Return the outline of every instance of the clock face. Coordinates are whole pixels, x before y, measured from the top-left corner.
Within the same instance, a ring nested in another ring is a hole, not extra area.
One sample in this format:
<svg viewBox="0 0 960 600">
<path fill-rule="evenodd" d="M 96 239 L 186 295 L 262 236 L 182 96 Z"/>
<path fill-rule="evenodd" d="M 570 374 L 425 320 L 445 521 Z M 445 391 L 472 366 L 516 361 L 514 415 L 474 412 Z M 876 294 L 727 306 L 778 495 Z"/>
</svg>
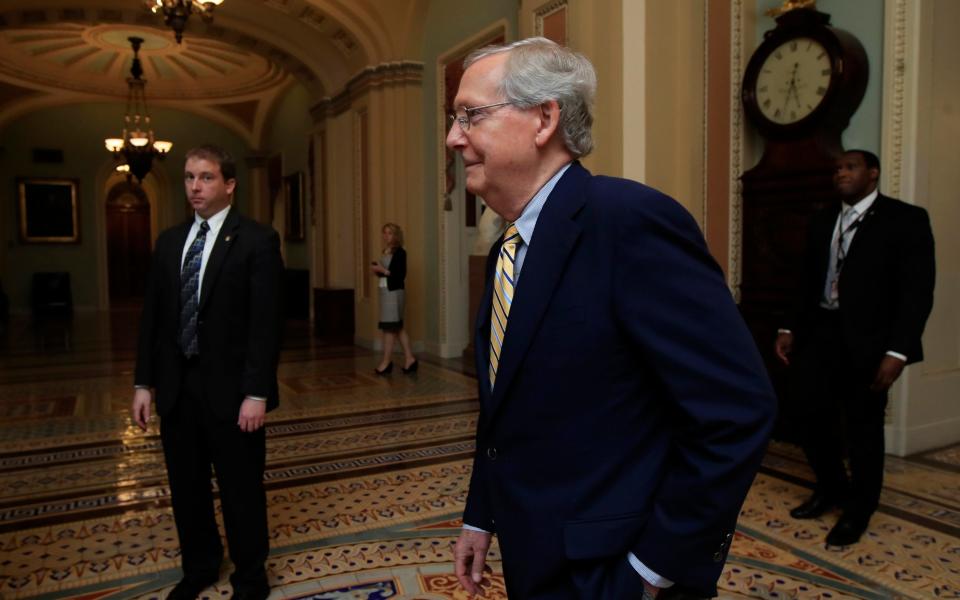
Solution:
<svg viewBox="0 0 960 600">
<path fill-rule="evenodd" d="M 801 120 L 815 110 L 825 97 L 832 76 L 832 62 L 829 55 L 821 43 L 809 37 L 799 37 L 790 40 L 777 47 L 764 61 L 756 80 L 755 95 L 759 110 L 769 121 L 781 125 L 788 125 Z"/>
</svg>

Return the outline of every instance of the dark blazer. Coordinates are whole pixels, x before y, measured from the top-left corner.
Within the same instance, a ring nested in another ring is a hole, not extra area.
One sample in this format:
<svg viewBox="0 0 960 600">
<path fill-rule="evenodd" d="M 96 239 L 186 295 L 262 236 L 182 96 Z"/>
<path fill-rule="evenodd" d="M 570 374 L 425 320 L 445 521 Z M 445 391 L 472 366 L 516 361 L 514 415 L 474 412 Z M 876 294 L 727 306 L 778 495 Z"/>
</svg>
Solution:
<svg viewBox="0 0 960 600">
<path fill-rule="evenodd" d="M 206 267 L 201 285 L 198 325 L 199 366 L 203 373 L 206 395 L 219 419 L 236 419 L 242 399 L 249 395 L 267 398 L 267 410 L 278 406 L 277 369 L 282 318 L 280 294 L 283 266 L 279 246 L 279 236 L 273 229 L 241 216 L 233 206 L 220 230 Z M 157 239 L 142 313 L 135 377 L 135 384 L 155 387 L 158 413 L 162 416 L 170 413 L 178 397 L 183 365 L 182 351 L 179 346 L 180 274 L 182 252 L 192 223 L 192 219 L 165 231 Z"/>
<path fill-rule="evenodd" d="M 405 285 L 404 283 L 407 267 L 407 259 L 405 250 L 401 247 L 394 249 L 389 269 L 390 275 L 386 276 L 387 282 L 387 289 L 390 291 L 404 289 Z"/>
<path fill-rule="evenodd" d="M 932 308 L 935 277 L 934 243 L 928 215 L 924 209 L 879 194 L 858 226 L 844 262 L 838 283 L 838 290 L 844 339 L 858 364 L 877 366 L 887 350 L 906 355 L 910 363 L 923 360 L 921 338 L 926 320 Z M 802 345 L 815 317 L 824 289 L 834 228 L 841 207 L 839 203 L 815 214 L 811 222 L 800 298 L 790 327 L 796 337 L 796 344 Z"/>
<path fill-rule="evenodd" d="M 657 191 L 629 180 L 593 176 L 577 162 L 563 175 L 542 209 L 518 279 L 493 394 L 487 377 L 492 283 L 499 243 L 488 256 L 485 293 L 477 320 L 475 340 L 481 409 L 476 440 L 477 450 L 463 522 L 497 533 L 512 598 L 543 598 L 579 564 L 599 559 L 625 560 L 629 550 L 655 572 L 703 595 L 712 595 L 733 536 L 739 510 L 763 455 L 775 410 L 774 396 L 756 347 L 693 219 L 679 204 Z"/>
</svg>

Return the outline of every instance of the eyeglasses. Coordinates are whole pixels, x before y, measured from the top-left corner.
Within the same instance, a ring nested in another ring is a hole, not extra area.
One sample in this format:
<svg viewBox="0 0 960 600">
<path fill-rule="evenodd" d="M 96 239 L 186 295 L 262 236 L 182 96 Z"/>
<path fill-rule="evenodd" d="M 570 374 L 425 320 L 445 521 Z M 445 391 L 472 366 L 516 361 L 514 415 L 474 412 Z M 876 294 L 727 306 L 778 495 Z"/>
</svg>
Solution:
<svg viewBox="0 0 960 600">
<path fill-rule="evenodd" d="M 448 115 L 448 130 L 452 127 L 455 122 L 465 132 L 469 131 L 472 122 L 471 120 L 476 113 L 481 110 L 499 107 L 516 103 L 513 101 L 507 101 L 475 107 L 463 107 L 463 114 L 452 113 Z"/>
</svg>

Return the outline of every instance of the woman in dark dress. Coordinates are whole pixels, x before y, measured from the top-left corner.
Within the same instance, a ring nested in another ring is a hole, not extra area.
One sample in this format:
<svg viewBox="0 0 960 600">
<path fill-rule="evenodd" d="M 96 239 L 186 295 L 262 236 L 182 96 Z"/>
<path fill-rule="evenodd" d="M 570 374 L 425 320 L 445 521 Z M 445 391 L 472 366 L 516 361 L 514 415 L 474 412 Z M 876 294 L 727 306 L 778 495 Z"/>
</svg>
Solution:
<svg viewBox="0 0 960 600">
<path fill-rule="evenodd" d="M 403 326 L 403 317 L 405 297 L 404 283 L 407 262 L 406 253 L 403 247 L 403 232 L 397 224 L 387 223 L 381 228 L 384 248 L 378 262 L 373 263 L 370 270 L 379 277 L 380 314 L 379 327 L 383 333 L 383 354 L 381 362 L 374 372 L 379 375 L 385 375 L 391 372 L 393 367 L 392 356 L 395 340 L 399 340 L 404 353 L 403 374 L 410 374 L 417 371 L 418 362 L 411 350 L 409 338 Z"/>
</svg>

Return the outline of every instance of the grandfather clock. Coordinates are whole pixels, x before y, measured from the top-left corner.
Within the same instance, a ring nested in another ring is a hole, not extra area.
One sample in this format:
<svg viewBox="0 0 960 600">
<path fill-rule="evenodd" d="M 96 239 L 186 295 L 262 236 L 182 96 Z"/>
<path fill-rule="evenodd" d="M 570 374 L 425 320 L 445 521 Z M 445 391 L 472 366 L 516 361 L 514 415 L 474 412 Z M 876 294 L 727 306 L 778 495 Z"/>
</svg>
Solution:
<svg viewBox="0 0 960 600">
<path fill-rule="evenodd" d="M 808 223 L 813 213 L 837 197 L 831 184 L 835 158 L 842 152 L 841 134 L 863 98 L 868 78 L 868 61 L 862 45 L 853 35 L 830 26 L 830 16 L 809 7 L 783 13 L 750 59 L 742 83 L 742 99 L 747 117 L 766 141 L 763 155 L 758 164 L 742 175 L 743 211 L 741 309 L 778 384 L 779 372 L 772 350 L 777 328 L 782 325 L 785 312 L 797 296 Z"/>
</svg>

